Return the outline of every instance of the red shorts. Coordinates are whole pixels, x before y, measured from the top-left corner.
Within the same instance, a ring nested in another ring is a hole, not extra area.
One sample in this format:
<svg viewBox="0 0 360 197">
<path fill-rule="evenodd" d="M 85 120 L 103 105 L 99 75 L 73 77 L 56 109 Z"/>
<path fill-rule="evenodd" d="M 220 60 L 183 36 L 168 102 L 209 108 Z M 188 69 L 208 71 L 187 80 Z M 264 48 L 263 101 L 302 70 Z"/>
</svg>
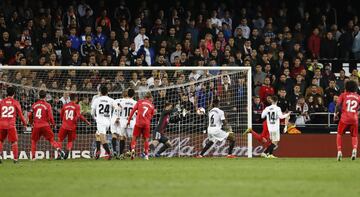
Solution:
<svg viewBox="0 0 360 197">
<path fill-rule="evenodd" d="M 141 135 L 145 138 L 150 138 L 150 127 L 139 127 L 135 125 L 134 127 L 133 134 L 134 137 L 139 137 Z"/>
<path fill-rule="evenodd" d="M 270 139 L 270 136 L 267 125 L 267 121 L 263 121 L 263 129 L 261 134 L 261 138 L 262 137 L 268 140 Z"/>
<path fill-rule="evenodd" d="M 14 143 L 12 142 L 16 142 L 18 141 L 18 137 L 16 128 L 12 128 L 8 129 L 0 129 L 0 141 L 3 143 L 7 136 L 9 142 Z"/>
<path fill-rule="evenodd" d="M 358 124 L 346 124 L 340 121 L 338 125 L 338 128 L 337 133 L 341 135 L 345 134 L 346 131 L 350 131 L 352 137 L 357 137 L 358 135 Z"/>
<path fill-rule="evenodd" d="M 68 142 L 73 142 L 76 138 L 76 130 L 72 130 L 66 129 L 61 127 L 58 134 L 58 139 L 61 143 L 67 136 L 68 138 Z"/>
<path fill-rule="evenodd" d="M 40 136 L 44 136 L 46 140 L 50 141 L 54 140 L 54 132 L 53 134 L 52 130 L 50 126 L 46 126 L 48 127 L 33 128 L 31 136 L 31 140 L 36 141 L 37 141 L 42 137 Z"/>
</svg>

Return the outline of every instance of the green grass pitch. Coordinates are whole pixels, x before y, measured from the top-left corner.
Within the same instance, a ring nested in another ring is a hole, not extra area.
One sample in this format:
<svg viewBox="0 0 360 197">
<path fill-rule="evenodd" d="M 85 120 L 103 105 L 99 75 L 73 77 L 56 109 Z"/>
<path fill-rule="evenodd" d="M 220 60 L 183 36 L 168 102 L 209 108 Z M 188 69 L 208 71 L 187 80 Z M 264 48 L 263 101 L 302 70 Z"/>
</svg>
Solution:
<svg viewBox="0 0 360 197">
<path fill-rule="evenodd" d="M 257 158 L 250 159 L 244 158 L 233 159 L 217 158 L 206 158 L 202 159 L 188 158 L 161 158 L 148 161 L 137 159 L 133 161 L 129 160 L 96 161 L 92 160 L 75 160 L 57 161 L 39 160 L 34 162 L 23 161 L 15 166 L 10 160 L 4 161 L 0 166 L 0 197 L 20 197 L 24 196 L 41 197 L 69 196 L 73 197 L 84 196 L 88 197 L 93 196 L 130 196 L 167 196 L 171 197 L 180 196 L 203 196 L 208 197 L 212 196 L 221 197 L 226 196 L 277 197 L 281 196 L 292 197 L 297 196 L 301 197 L 310 196 L 323 197 L 336 196 L 343 197 L 360 196 L 360 161 L 352 161 L 348 158 L 338 163 L 335 158 L 321 159 L 293 159 L 287 158 L 270 160 Z"/>
</svg>

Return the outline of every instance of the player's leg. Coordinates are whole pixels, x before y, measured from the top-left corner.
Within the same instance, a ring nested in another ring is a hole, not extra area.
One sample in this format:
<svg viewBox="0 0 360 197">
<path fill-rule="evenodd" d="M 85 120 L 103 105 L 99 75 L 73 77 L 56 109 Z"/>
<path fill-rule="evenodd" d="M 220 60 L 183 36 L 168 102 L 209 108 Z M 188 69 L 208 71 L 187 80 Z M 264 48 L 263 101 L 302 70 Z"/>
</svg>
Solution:
<svg viewBox="0 0 360 197">
<path fill-rule="evenodd" d="M 357 155 L 358 139 L 358 124 L 353 124 L 355 125 L 352 125 L 350 129 L 352 140 L 352 154 L 351 159 L 354 160 L 356 159 Z"/>
<path fill-rule="evenodd" d="M 16 128 L 13 128 L 8 130 L 8 140 L 11 144 L 11 148 L 13 153 L 14 160 L 14 163 L 17 163 L 18 161 L 18 137 L 17 133 Z"/>
<path fill-rule="evenodd" d="M 99 134 L 97 130 L 97 133 L 95 135 L 96 150 L 95 157 L 96 160 L 100 158 L 101 149 L 100 145 L 101 146 L 100 132 Z"/>
<path fill-rule="evenodd" d="M 205 146 L 197 157 L 200 158 L 202 158 L 208 150 L 212 147 L 215 142 L 215 140 L 216 140 L 213 132 L 208 131 L 208 141 Z"/>
<path fill-rule="evenodd" d="M 114 133 L 112 135 L 112 144 L 111 142 L 113 151 L 113 156 L 116 157 L 120 154 L 118 154 L 117 142 L 120 137 L 118 134 Z"/>
<path fill-rule="evenodd" d="M 60 159 L 63 159 L 65 155 L 65 154 L 62 150 L 61 145 L 57 142 L 55 141 L 54 136 L 55 136 L 50 126 L 49 127 L 45 127 L 41 128 L 41 132 L 42 134 L 45 138 L 52 146 L 54 148 L 57 150 L 58 154 L 57 156 L 60 156 Z"/>
<path fill-rule="evenodd" d="M 108 145 L 106 137 L 106 132 L 110 129 L 110 125 L 103 125 L 101 129 L 100 127 L 99 133 L 100 131 L 100 140 L 103 147 L 107 155 L 108 155 L 107 158 L 109 161 L 112 157 L 111 152 L 109 147 L 109 143 Z"/>
<path fill-rule="evenodd" d="M 62 148 L 62 144 L 67 135 L 67 131 L 63 128 L 62 127 L 59 129 L 58 138 L 58 143 L 61 148 Z"/>
<path fill-rule="evenodd" d="M 346 125 L 340 121 L 338 125 L 337 135 L 336 139 L 337 147 L 338 154 L 337 152 L 337 160 L 340 161 L 342 160 L 342 135 L 345 133 L 347 125 Z"/>
<path fill-rule="evenodd" d="M 35 160 L 37 145 L 38 140 L 39 142 L 40 136 L 40 132 L 39 128 L 34 128 L 32 129 L 31 138 L 31 160 Z"/>
<path fill-rule="evenodd" d="M 1 129 L 0 130 L 0 164 L 2 163 L 1 158 L 2 160 L 3 146 L 4 140 L 6 139 L 7 135 L 7 130 Z"/>
<path fill-rule="evenodd" d="M 228 140 L 229 142 L 228 156 L 226 157 L 230 158 L 234 158 L 236 156 L 232 155 L 234 147 L 235 147 L 235 134 L 232 132 L 228 132 L 227 142 Z"/>
<path fill-rule="evenodd" d="M 280 140 L 280 130 L 276 131 L 272 131 L 268 132 L 270 133 L 270 138 L 271 142 L 272 142 L 268 148 L 268 158 L 276 158 L 273 154 L 274 149 L 277 147 L 278 143 Z"/>
<path fill-rule="evenodd" d="M 141 128 L 139 128 L 139 127 L 135 125 L 134 127 L 133 136 L 131 142 L 131 159 L 133 160 L 135 158 L 135 154 L 136 142 L 137 138 L 140 136 L 141 132 Z"/>
<path fill-rule="evenodd" d="M 150 131 L 150 127 L 145 127 L 147 128 L 143 128 L 143 132 L 144 148 L 145 157 L 144 159 L 148 160 L 149 158 L 148 153 L 149 155 L 149 145 Z"/>
<path fill-rule="evenodd" d="M 76 130 L 71 131 L 69 130 L 67 134 L 68 140 L 65 152 L 64 159 L 67 159 L 73 148 L 73 143 L 76 139 Z"/>
<path fill-rule="evenodd" d="M 159 142 L 163 144 L 163 145 L 155 155 L 157 157 L 161 156 L 162 153 L 166 150 L 172 147 L 172 145 L 170 141 L 166 136 L 162 135 L 159 141 Z"/>
</svg>

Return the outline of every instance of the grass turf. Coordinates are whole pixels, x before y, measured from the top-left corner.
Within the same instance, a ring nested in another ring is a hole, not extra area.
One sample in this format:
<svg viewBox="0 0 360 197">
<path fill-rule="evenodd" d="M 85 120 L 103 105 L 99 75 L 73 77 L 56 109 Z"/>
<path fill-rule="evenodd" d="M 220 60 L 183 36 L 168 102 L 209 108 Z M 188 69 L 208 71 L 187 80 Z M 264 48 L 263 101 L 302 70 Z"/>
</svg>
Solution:
<svg viewBox="0 0 360 197">
<path fill-rule="evenodd" d="M 347 158 L 341 162 L 336 162 L 335 158 L 327 159 L 292 159 L 288 158 L 271 160 L 255 158 L 251 159 L 242 158 L 238 159 L 212 158 L 197 159 L 191 158 L 165 158 L 146 161 L 139 159 L 133 161 L 127 160 L 120 161 L 116 160 L 111 161 L 77 160 L 57 161 L 39 160 L 34 162 L 24 161 L 15 166 L 10 160 L 4 161 L 0 166 L 0 196 L 8 197 L 13 196 L 53 197 L 58 196 L 142 196 L 207 196 L 259 196 L 263 197 L 296 196 L 315 196 L 319 197 L 338 196 L 360 196 L 360 188 L 358 180 L 360 180 L 360 161 L 352 161 Z"/>
</svg>

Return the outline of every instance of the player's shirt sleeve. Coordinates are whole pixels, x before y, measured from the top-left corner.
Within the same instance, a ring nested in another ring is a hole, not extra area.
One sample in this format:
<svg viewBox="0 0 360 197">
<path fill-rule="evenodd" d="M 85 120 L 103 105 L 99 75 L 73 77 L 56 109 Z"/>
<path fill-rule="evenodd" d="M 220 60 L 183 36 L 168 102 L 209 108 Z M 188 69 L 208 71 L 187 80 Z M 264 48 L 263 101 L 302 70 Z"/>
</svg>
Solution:
<svg viewBox="0 0 360 197">
<path fill-rule="evenodd" d="M 287 117 L 287 115 L 282 113 L 281 108 L 277 107 L 277 113 L 280 119 L 283 119 Z"/>
<path fill-rule="evenodd" d="M 138 101 L 133 108 L 128 118 L 128 123 L 130 123 L 130 120 L 131 122 L 132 117 L 137 110 L 138 110 L 138 106 L 141 101 Z"/>
<path fill-rule="evenodd" d="M 20 106 L 19 102 L 16 102 L 15 106 L 17 111 L 18 116 L 19 115 L 21 122 L 22 120 L 23 125 L 25 125 L 25 127 L 27 123 L 25 118 L 22 112 L 21 106 Z"/>
</svg>

